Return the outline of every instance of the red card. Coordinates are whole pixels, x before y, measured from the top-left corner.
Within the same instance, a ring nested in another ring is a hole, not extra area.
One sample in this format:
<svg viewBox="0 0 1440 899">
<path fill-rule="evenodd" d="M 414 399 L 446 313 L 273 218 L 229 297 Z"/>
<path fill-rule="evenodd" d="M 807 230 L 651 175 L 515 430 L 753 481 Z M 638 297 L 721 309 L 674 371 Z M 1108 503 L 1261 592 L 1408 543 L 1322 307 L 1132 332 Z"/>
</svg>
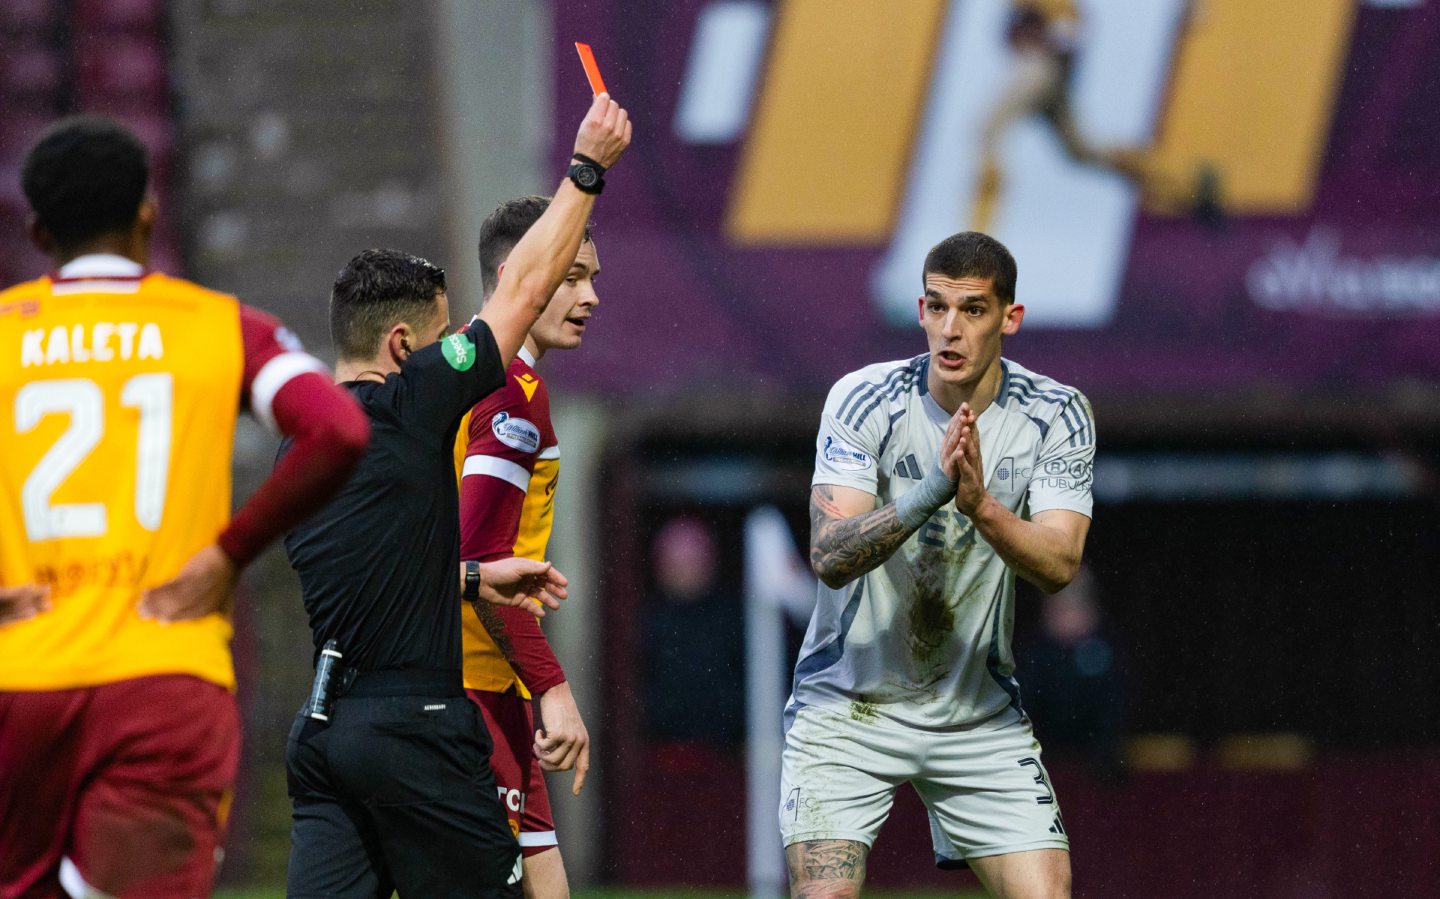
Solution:
<svg viewBox="0 0 1440 899">
<path fill-rule="evenodd" d="M 608 92 L 597 65 L 594 54 L 590 45 L 586 43 L 576 42 L 575 46 L 592 89 L 592 93 L 596 95 Z"/>
</svg>

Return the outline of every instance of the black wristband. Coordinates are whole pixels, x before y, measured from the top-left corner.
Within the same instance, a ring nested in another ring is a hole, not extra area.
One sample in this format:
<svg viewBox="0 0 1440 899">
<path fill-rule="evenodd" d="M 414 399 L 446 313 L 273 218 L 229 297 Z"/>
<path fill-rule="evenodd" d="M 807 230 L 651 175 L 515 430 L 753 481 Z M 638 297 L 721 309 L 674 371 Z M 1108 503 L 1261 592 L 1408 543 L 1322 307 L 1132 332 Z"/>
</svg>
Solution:
<svg viewBox="0 0 1440 899">
<path fill-rule="evenodd" d="M 602 176 L 607 170 L 607 167 L 590 157 L 584 154 L 576 152 L 572 154 L 571 158 L 585 164 L 592 166 L 598 170 Z"/>
<path fill-rule="evenodd" d="M 464 565 L 464 586 L 462 594 L 463 598 L 468 601 L 474 601 L 478 599 L 482 580 L 480 564 L 477 560 L 465 560 Z"/>
</svg>

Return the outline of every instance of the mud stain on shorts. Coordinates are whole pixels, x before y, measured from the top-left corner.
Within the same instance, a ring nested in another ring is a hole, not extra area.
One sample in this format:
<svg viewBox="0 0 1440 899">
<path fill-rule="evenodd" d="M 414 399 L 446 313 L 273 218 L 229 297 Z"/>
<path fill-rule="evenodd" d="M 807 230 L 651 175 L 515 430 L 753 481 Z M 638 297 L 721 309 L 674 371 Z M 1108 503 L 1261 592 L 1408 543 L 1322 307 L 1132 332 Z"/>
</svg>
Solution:
<svg viewBox="0 0 1440 899">
<path fill-rule="evenodd" d="M 877 710 L 875 704 L 870 702 L 859 700 L 855 700 L 850 703 L 850 712 L 849 717 L 855 721 L 866 724 L 874 723 L 877 718 Z"/>
</svg>

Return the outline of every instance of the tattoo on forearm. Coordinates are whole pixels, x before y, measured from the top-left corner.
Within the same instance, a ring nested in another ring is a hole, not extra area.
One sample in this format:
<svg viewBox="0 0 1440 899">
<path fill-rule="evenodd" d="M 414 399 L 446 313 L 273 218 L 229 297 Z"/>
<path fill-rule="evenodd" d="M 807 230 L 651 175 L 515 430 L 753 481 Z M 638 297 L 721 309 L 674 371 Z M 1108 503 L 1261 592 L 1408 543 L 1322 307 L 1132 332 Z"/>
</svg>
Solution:
<svg viewBox="0 0 1440 899">
<path fill-rule="evenodd" d="M 892 555 L 913 531 L 900 522 L 893 502 L 864 515 L 847 518 L 834 502 L 832 487 L 820 484 L 811 491 L 811 567 L 827 581 L 848 582 L 876 568 Z"/>
<path fill-rule="evenodd" d="M 857 892 L 865 877 L 866 847 L 859 842 L 848 840 L 816 840 L 792 845 L 787 853 L 790 882 L 793 896 L 834 896 L 834 881 L 844 881 L 852 883 Z"/>
<path fill-rule="evenodd" d="M 514 651 L 503 622 L 490 603 L 482 599 L 475 599 L 471 604 L 482 625 L 508 663 L 512 660 Z"/>
</svg>

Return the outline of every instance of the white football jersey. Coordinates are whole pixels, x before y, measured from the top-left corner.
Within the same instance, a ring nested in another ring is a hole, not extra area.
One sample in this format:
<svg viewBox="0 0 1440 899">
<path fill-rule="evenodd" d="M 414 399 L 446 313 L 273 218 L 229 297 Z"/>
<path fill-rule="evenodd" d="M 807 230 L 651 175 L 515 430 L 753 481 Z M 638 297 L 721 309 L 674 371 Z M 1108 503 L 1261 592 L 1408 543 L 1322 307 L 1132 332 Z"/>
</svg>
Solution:
<svg viewBox="0 0 1440 899">
<path fill-rule="evenodd" d="M 1009 705 L 1021 710 L 1011 647 L 1014 606 L 1014 574 L 951 502 L 934 514 L 881 566 L 838 590 L 822 585 L 796 668 L 786 727 L 800 707 L 811 705 L 867 717 L 878 714 L 913 727 L 944 727 L 982 721 Z M 872 365 L 843 377 L 829 393 L 819 430 L 813 485 L 842 485 L 875 494 L 878 508 L 910 490 L 934 465 L 950 417 L 927 392 L 928 354 L 913 359 Z M 1080 392 L 1002 359 L 1003 379 L 996 399 L 977 419 L 986 488 L 997 500 L 1021 517 L 1056 508 L 1090 515 L 1095 432 L 1090 404 Z"/>
</svg>

